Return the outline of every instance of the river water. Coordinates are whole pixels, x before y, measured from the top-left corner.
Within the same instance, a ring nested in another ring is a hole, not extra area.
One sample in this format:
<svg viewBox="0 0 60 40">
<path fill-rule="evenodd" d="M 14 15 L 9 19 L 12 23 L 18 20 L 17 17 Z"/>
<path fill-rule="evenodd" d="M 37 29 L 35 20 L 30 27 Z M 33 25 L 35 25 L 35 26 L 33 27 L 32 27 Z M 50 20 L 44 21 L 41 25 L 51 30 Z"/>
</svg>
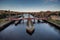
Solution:
<svg viewBox="0 0 60 40">
<path fill-rule="evenodd" d="M 17 25 L 13 24 L 10 25 L 2 31 L 0 33 L 0 40 L 60 40 L 60 30 L 57 28 L 56 28 L 53 26 L 47 23 L 42 21 L 39 23 L 37 23 L 37 19 L 34 25 L 35 30 L 34 31 L 32 34 L 29 34 L 26 30 L 27 25 L 26 24 L 26 20 L 24 23 L 22 22 Z"/>
</svg>

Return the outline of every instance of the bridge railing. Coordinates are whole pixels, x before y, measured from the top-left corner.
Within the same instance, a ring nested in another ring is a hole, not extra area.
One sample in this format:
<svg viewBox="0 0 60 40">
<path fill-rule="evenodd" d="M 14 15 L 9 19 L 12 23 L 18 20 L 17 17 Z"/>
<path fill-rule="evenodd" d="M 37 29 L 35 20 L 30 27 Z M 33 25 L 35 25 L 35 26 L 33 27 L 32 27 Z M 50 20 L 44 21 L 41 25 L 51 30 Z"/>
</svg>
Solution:
<svg viewBox="0 0 60 40">
<path fill-rule="evenodd" d="M 47 18 L 9 18 L 9 20 L 22 20 L 20 19 L 25 20 L 47 20 Z"/>
</svg>

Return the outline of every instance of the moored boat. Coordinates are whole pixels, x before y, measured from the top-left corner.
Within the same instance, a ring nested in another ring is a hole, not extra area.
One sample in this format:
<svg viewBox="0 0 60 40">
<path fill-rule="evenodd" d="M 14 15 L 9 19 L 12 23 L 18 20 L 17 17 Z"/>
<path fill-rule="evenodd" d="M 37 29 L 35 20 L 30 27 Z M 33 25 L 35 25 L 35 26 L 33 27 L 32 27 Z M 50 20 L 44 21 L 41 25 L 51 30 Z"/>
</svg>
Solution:
<svg viewBox="0 0 60 40">
<path fill-rule="evenodd" d="M 15 21 L 15 25 L 17 25 L 19 22 L 20 21 Z"/>
<path fill-rule="evenodd" d="M 32 21 L 30 19 L 29 21 L 28 19 L 27 24 L 26 30 L 30 33 L 32 33 L 34 30 L 34 26 Z"/>
</svg>

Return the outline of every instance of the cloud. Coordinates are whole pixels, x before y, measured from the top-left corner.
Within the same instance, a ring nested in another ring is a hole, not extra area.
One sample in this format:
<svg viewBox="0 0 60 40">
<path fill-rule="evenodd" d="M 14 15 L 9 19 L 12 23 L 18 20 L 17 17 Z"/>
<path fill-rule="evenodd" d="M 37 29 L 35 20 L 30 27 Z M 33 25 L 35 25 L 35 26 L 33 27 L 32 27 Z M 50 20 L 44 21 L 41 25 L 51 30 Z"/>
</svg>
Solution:
<svg viewBox="0 0 60 40">
<path fill-rule="evenodd" d="M 45 0 L 45 2 L 58 2 L 58 0 Z"/>
</svg>

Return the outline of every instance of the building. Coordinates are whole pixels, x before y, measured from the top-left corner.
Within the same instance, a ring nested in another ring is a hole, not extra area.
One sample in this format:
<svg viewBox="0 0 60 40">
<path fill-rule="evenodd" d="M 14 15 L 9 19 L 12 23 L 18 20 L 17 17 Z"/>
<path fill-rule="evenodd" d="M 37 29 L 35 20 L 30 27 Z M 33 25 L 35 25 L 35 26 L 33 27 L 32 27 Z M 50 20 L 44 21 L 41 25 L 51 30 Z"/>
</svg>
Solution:
<svg viewBox="0 0 60 40">
<path fill-rule="evenodd" d="M 53 20 L 60 20 L 60 16 L 52 15 L 49 17 Z"/>
</svg>

